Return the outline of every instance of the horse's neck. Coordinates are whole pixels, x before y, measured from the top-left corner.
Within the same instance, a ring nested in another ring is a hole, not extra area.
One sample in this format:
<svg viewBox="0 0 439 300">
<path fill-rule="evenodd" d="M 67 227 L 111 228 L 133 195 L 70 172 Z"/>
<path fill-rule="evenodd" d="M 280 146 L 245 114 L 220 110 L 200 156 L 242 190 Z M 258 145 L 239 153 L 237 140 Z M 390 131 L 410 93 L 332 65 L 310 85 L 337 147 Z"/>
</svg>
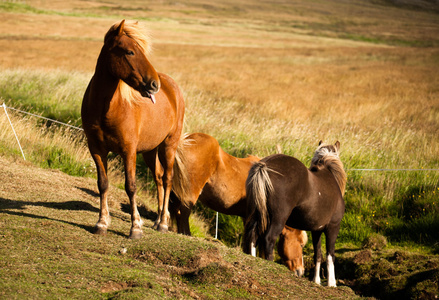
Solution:
<svg viewBox="0 0 439 300">
<path fill-rule="evenodd" d="M 332 163 L 334 164 L 329 164 L 325 165 L 321 164 L 315 165 L 313 165 L 308 169 L 312 172 L 318 172 L 324 170 L 328 172 L 333 176 L 336 181 L 339 188 L 343 196 L 345 192 L 346 180 L 346 175 L 344 171 L 343 166 L 342 164 L 338 164 Z"/>
<path fill-rule="evenodd" d="M 111 75 L 104 65 L 98 63 L 92 81 L 91 91 L 92 95 L 91 95 L 93 100 L 96 104 L 100 104 L 105 106 L 109 106 L 110 102 L 116 97 L 114 97 L 117 92 L 119 83 L 119 79 Z"/>
</svg>

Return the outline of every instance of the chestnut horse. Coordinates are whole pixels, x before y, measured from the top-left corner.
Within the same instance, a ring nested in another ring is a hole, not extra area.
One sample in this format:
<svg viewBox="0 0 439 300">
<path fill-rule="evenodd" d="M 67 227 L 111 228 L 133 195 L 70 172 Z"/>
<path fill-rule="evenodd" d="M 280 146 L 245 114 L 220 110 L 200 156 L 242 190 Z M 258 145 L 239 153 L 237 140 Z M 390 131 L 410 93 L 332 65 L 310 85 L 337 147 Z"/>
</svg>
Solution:
<svg viewBox="0 0 439 300">
<path fill-rule="evenodd" d="M 299 277 L 303 276 L 305 271 L 304 263 L 303 258 L 303 247 L 307 244 L 308 238 L 306 232 L 301 230 L 285 226 L 282 231 L 279 238 L 278 247 L 278 253 L 281 258 L 283 262 L 288 268 L 290 270 Z"/>
<path fill-rule="evenodd" d="M 246 183 L 248 218 L 245 226 L 244 239 L 244 252 L 250 253 L 253 240 L 257 242 L 261 255 L 269 260 L 273 260 L 273 249 L 275 241 L 282 231 L 285 225 L 303 230 L 311 231 L 314 250 L 315 273 L 314 282 L 320 284 L 320 267 L 322 258 L 321 249 L 321 234 L 325 232 L 326 240 L 328 280 L 328 286 L 336 286 L 334 266 L 335 242 L 339 232 L 341 222 L 345 209 L 343 197 L 346 183 L 346 175 L 339 157 L 339 144 L 338 140 L 334 145 L 319 145 L 312 160 L 309 170 L 296 158 L 280 154 L 271 155 L 254 164 L 249 173 Z"/>
<path fill-rule="evenodd" d="M 245 219 L 246 213 L 245 182 L 249 170 L 254 162 L 259 161 L 259 158 L 251 155 L 245 158 L 238 158 L 230 155 L 223 150 L 216 139 L 209 135 L 201 133 L 194 133 L 185 137 L 178 148 L 174 166 L 173 189 L 173 193 L 171 197 L 171 211 L 174 211 L 177 223 L 178 232 L 183 234 L 190 235 L 189 220 L 189 216 L 192 208 L 198 200 L 206 206 L 223 214 L 240 216 Z"/>
<path fill-rule="evenodd" d="M 89 150 L 96 165 L 98 177 L 97 181 L 100 194 L 100 210 L 99 219 L 95 227 L 95 234 L 105 234 L 110 223 L 107 195 L 108 189 L 107 164 L 107 156 L 110 151 L 118 154 L 123 158 L 125 173 L 125 189 L 130 201 L 132 225 L 129 238 L 140 238 L 142 234 L 142 222 L 137 208 L 135 196 L 136 190 L 136 154 L 141 152 L 147 165 L 152 171 L 157 188 L 158 204 L 158 216 L 154 226 L 161 231 L 167 231 L 169 218 L 168 203 L 172 185 L 173 168 L 175 153 L 179 143 L 183 124 L 184 110 L 184 100 L 181 92 L 173 80 L 165 74 L 157 73 L 147 58 L 149 46 L 149 41 L 138 23 L 123 20 L 114 24 L 105 35 L 104 43 L 97 61 L 95 72 L 84 95 L 81 112 L 83 128 L 87 138 Z"/>
</svg>

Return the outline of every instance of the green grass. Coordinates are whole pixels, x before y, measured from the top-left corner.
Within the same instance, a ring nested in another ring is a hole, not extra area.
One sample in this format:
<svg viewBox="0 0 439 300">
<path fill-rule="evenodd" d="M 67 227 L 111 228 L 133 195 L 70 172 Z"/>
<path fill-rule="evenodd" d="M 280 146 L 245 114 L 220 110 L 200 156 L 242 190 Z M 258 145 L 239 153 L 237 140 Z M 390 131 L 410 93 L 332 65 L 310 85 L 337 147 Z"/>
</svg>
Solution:
<svg viewBox="0 0 439 300">
<path fill-rule="evenodd" d="M 80 111 L 83 93 L 92 75 L 69 73 L 53 70 L 49 72 L 44 72 L 32 70 L 3 70 L 0 82 L 0 95 L 4 99 L 6 104 L 18 109 L 35 113 L 40 115 L 76 126 L 81 126 Z"/>
<path fill-rule="evenodd" d="M 346 203 L 346 211 L 339 237 L 339 242 L 359 244 L 372 233 L 380 233 L 386 236 L 393 244 L 413 242 L 437 252 L 439 201 L 437 201 L 439 176 L 438 171 L 348 171 L 348 180 L 345 199 Z M 296 139 L 291 141 L 277 129 L 286 126 L 282 121 L 267 120 L 245 114 L 245 109 L 238 113 L 239 121 L 228 124 L 219 128 L 211 126 L 222 116 L 228 115 L 243 105 L 223 99 L 219 106 L 217 101 L 214 109 L 201 103 L 202 99 L 196 94 L 187 95 L 189 105 L 186 116 L 186 131 L 190 132 L 201 131 L 208 132 L 217 138 L 224 149 L 232 155 L 243 157 L 250 153 L 264 156 L 275 152 L 277 143 L 281 145 L 284 153 L 296 156 L 306 164 L 310 159 L 315 146 L 307 143 L 307 131 L 301 133 L 304 137 L 303 141 Z M 2 94 L 11 98 L 7 105 L 17 105 L 25 109 L 72 124 L 79 125 L 79 111 L 82 95 L 88 76 L 79 73 L 69 74 L 58 72 L 51 74 L 37 71 L 27 72 L 6 70 L 2 72 L 0 87 Z M 86 176 L 93 175 L 94 167 L 88 153 L 81 134 L 72 130 L 54 132 L 43 127 L 41 133 L 44 140 L 40 141 L 37 136 L 22 136 L 25 151 L 30 160 L 46 168 L 54 168 L 75 176 Z M 390 161 L 399 161 L 398 154 L 382 150 L 377 161 L 375 155 L 376 151 L 351 153 L 351 148 L 341 154 L 346 168 L 387 166 Z M 242 222 L 239 217 L 220 215 L 219 222 L 219 238 L 230 246 L 239 246 L 242 238 Z M 155 188 L 150 174 L 140 156 L 137 165 L 140 187 L 154 193 Z M 198 214 L 207 220 L 210 228 L 210 235 L 215 233 L 215 212 L 197 205 Z M 2 147 L 4 151 L 12 155 L 18 156 L 19 152 L 14 141 L 9 134 L 9 144 Z M 120 161 L 114 156 L 114 170 L 120 173 Z M 204 118 L 192 118 L 193 113 Z M 435 162 L 428 163 L 424 165 L 434 165 Z M 197 234 L 193 224 L 193 231 Z"/>
</svg>

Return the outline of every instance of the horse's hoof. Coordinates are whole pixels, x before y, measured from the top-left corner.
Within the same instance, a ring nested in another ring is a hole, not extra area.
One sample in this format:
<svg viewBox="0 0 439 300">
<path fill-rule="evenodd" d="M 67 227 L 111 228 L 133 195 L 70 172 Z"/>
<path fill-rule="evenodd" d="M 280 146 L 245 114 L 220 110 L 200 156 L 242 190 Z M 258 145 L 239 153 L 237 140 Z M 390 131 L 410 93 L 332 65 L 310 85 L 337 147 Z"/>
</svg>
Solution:
<svg viewBox="0 0 439 300">
<path fill-rule="evenodd" d="M 157 228 L 158 231 L 161 232 L 165 233 L 168 232 L 168 226 L 166 225 L 162 225 L 160 224 Z"/>
<path fill-rule="evenodd" d="M 141 230 L 132 230 L 130 233 L 129 239 L 140 239 L 142 236 L 143 235 Z"/>
<path fill-rule="evenodd" d="M 93 233 L 97 235 L 101 235 L 105 236 L 107 233 L 107 228 L 100 226 L 95 226 L 93 232 Z"/>
</svg>

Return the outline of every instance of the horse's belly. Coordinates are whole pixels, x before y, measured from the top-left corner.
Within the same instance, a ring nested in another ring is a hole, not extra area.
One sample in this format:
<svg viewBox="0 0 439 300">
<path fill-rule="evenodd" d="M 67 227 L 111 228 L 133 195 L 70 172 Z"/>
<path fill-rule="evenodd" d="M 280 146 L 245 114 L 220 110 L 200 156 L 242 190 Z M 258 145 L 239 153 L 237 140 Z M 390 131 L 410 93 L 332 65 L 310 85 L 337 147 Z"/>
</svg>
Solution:
<svg viewBox="0 0 439 300">
<path fill-rule="evenodd" d="M 323 229 L 330 221 L 332 217 L 332 211 L 328 211 L 315 209 L 305 209 L 297 207 L 292 211 L 290 216 L 287 221 L 286 225 L 297 229 L 311 231 L 318 231 Z"/>
<path fill-rule="evenodd" d="M 136 149 L 137 152 L 145 152 L 150 151 L 154 149 L 162 143 L 168 135 L 169 131 L 161 131 L 163 132 L 158 132 L 155 134 L 150 134 L 153 132 L 144 133 L 139 135 L 139 140 Z"/>
<path fill-rule="evenodd" d="M 223 190 L 216 184 L 213 188 L 210 184 L 206 184 L 203 189 L 202 193 L 200 194 L 199 199 L 204 205 L 214 210 L 224 214 L 231 215 L 245 216 L 246 211 L 245 206 L 245 201 L 240 193 L 231 189 L 228 190 L 228 192 Z"/>
</svg>

